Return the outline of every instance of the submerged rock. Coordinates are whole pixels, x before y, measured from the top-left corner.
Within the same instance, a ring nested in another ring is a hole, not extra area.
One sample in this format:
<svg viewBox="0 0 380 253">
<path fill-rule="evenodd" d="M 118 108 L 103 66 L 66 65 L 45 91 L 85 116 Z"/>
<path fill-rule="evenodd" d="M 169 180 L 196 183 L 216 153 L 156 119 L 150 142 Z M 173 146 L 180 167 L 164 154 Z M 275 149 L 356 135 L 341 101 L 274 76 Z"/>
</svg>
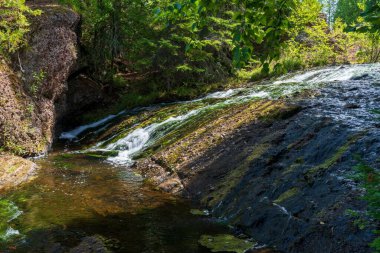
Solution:
<svg viewBox="0 0 380 253">
<path fill-rule="evenodd" d="M 231 235 L 225 234 L 221 234 L 223 235 L 210 236 L 212 235 L 204 235 L 200 238 L 199 243 L 203 246 L 211 250 L 211 252 L 225 252 L 244 253 L 255 245 L 256 244 L 247 240 L 239 239 Z"/>
<path fill-rule="evenodd" d="M 104 242 L 104 238 L 103 238 L 99 236 L 89 236 L 82 239 L 79 245 L 73 248 L 68 252 L 73 253 L 108 253 L 112 251 L 108 250 Z"/>
<path fill-rule="evenodd" d="M 192 215 L 199 216 L 209 216 L 210 214 L 211 213 L 207 210 L 191 209 L 190 212 Z"/>
</svg>

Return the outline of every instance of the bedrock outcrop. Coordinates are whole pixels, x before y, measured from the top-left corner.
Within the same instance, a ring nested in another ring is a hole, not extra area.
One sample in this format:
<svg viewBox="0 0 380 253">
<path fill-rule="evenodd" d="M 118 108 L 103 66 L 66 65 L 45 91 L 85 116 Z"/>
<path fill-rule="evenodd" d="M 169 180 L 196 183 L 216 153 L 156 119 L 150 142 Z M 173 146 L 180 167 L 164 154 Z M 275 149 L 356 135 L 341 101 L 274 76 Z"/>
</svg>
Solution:
<svg viewBox="0 0 380 253">
<path fill-rule="evenodd" d="M 315 92 L 312 97 L 304 96 L 274 101 L 260 101 L 228 110 L 215 119 L 202 123 L 196 131 L 187 134 L 181 139 L 172 144 L 161 149 L 151 157 L 137 161 L 135 168 L 162 190 L 183 194 L 197 200 L 215 216 L 220 218 L 232 225 L 239 231 L 252 236 L 254 239 L 285 252 L 311 252 L 315 253 L 338 252 L 372 252 L 368 245 L 374 238 L 373 231 L 379 227 L 366 216 L 366 203 L 360 198 L 365 193 L 353 176 L 359 172 L 354 168 L 362 163 L 378 170 L 380 166 L 380 132 L 378 115 L 372 110 L 380 107 L 379 92 L 379 83 L 369 77 L 364 76 L 341 82 L 332 82 Z"/>
<path fill-rule="evenodd" d="M 29 156 L 43 153 L 48 151 L 53 141 L 56 119 L 65 112 L 65 104 L 68 87 L 67 81 L 69 77 L 75 70 L 78 58 L 78 39 L 77 32 L 80 16 L 72 10 L 56 5 L 38 5 L 32 7 L 42 9 L 42 15 L 30 18 L 31 29 L 27 36 L 27 46 L 13 56 L 11 61 L 1 59 L 0 66 L 0 146 L 5 150 L 21 156 Z"/>
</svg>

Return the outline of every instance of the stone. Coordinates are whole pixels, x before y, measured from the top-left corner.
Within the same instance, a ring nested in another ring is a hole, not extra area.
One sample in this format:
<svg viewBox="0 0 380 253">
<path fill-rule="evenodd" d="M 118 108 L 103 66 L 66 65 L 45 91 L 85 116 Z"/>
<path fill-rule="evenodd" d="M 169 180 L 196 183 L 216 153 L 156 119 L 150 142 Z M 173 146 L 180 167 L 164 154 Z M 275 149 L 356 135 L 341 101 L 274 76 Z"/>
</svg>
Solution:
<svg viewBox="0 0 380 253">
<path fill-rule="evenodd" d="M 31 161 L 16 156 L 5 154 L 0 154 L 0 190 L 6 190 L 17 186 L 32 179 L 36 173 L 37 165 Z"/>
</svg>

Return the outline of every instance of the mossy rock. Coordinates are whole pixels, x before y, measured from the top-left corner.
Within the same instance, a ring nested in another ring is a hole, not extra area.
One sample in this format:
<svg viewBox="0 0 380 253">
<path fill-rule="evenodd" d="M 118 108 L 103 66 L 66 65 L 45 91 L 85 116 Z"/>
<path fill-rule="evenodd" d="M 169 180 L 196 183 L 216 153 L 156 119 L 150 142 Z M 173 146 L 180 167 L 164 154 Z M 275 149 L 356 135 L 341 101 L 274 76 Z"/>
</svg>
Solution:
<svg viewBox="0 0 380 253">
<path fill-rule="evenodd" d="M 324 161 L 323 163 L 316 166 L 310 169 L 306 172 L 306 177 L 310 179 L 319 173 L 328 169 L 338 162 L 344 154 L 348 151 L 349 151 L 350 147 L 363 137 L 366 132 L 365 131 L 354 135 L 350 137 L 346 143 L 337 149 L 335 153 L 329 158 Z"/>
<path fill-rule="evenodd" d="M 300 189 L 299 189 L 295 187 L 296 188 L 292 188 L 285 192 L 280 195 L 280 196 L 273 202 L 277 204 L 282 202 L 296 195 L 300 192 Z"/>
<path fill-rule="evenodd" d="M 110 157 L 114 157 L 118 155 L 118 151 L 112 150 L 108 151 L 93 151 L 84 153 L 85 156 L 89 158 L 102 159 L 106 159 Z"/>
<path fill-rule="evenodd" d="M 208 235 L 202 235 L 199 241 L 199 244 L 211 250 L 211 252 L 228 252 L 243 253 L 250 249 L 254 247 L 255 243 L 256 242 L 253 242 L 237 238 L 235 236 L 227 234 L 221 234 L 219 235 L 214 235 L 216 236 Z"/>
<path fill-rule="evenodd" d="M 191 209 L 190 212 L 192 215 L 199 216 L 209 216 L 210 214 L 208 210 L 207 210 Z"/>
</svg>

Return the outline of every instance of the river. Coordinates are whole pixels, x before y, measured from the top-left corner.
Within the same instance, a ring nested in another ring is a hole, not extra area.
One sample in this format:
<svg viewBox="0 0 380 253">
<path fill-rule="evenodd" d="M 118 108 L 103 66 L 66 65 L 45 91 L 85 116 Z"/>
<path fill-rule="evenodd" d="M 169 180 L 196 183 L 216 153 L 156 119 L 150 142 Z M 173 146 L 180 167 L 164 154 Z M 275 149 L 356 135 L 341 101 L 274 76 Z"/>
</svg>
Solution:
<svg viewBox="0 0 380 253">
<path fill-rule="evenodd" d="M 231 234 L 235 232 L 223 220 L 194 214 L 199 213 L 193 203 L 180 197 L 160 191 L 146 183 L 146 179 L 133 170 L 133 165 L 137 159 L 150 156 L 162 148 L 172 144 L 184 136 L 198 128 L 205 122 L 218 117 L 231 108 L 256 101 L 290 98 L 307 90 L 317 90 L 335 82 L 339 82 L 361 78 L 374 78 L 379 81 L 380 64 L 372 64 L 318 69 L 299 74 L 288 75 L 272 81 L 237 89 L 217 92 L 192 101 L 155 105 L 148 107 L 127 110 L 61 134 L 61 142 L 48 157 L 36 159 L 40 169 L 34 180 L 12 191 L 3 193 L 0 201 L 1 221 L 0 239 L 2 251 L 7 252 L 187 252 L 211 252 L 197 243 L 202 235 Z M 337 111 L 335 117 L 352 123 L 352 127 L 361 127 L 372 123 L 371 110 L 377 109 L 377 104 L 369 104 L 348 115 Z"/>
</svg>

